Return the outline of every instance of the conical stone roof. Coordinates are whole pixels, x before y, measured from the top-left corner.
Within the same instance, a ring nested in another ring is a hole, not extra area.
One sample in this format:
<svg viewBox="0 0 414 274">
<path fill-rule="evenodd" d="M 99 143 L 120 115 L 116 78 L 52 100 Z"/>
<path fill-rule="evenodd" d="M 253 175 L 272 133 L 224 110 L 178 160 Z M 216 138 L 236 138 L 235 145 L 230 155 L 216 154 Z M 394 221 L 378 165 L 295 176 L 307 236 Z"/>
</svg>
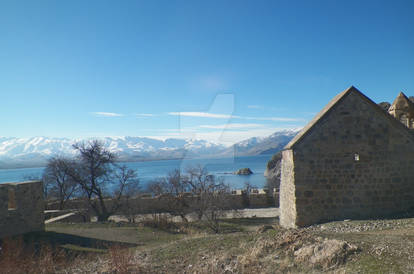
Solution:
<svg viewBox="0 0 414 274">
<path fill-rule="evenodd" d="M 414 118 L 414 105 L 407 97 L 404 93 L 400 92 L 399 94 L 391 106 L 388 111 L 391 114 L 395 116 L 396 112 L 404 113 L 408 116 L 406 117 L 410 117 Z"/>
</svg>

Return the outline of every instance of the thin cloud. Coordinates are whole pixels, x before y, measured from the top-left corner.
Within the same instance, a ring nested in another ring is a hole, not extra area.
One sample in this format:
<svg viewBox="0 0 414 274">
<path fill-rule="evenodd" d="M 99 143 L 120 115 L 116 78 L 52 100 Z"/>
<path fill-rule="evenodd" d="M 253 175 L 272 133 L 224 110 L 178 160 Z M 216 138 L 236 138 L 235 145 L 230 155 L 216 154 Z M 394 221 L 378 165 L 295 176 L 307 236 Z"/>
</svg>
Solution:
<svg viewBox="0 0 414 274">
<path fill-rule="evenodd" d="M 218 130 L 206 132 L 198 132 L 186 131 L 186 130 L 175 133 L 168 133 L 160 135 L 145 136 L 151 138 L 155 138 L 164 140 L 168 138 L 193 139 L 197 139 L 206 140 L 213 143 L 220 144 L 227 146 L 230 146 L 238 142 L 245 140 L 249 138 L 260 136 L 268 136 L 272 134 L 276 131 L 287 130 L 298 130 L 298 127 L 288 127 L 284 128 L 260 128 L 241 131 L 239 130 Z"/>
<path fill-rule="evenodd" d="M 203 112 L 169 112 L 168 115 L 177 116 L 199 117 L 206 118 L 211 118 L 226 119 L 235 118 L 238 116 L 234 116 L 226 114 L 218 114 Z"/>
<path fill-rule="evenodd" d="M 135 114 L 136 117 L 154 117 L 155 115 L 154 114 L 144 113 L 138 113 L 140 114 Z"/>
<path fill-rule="evenodd" d="M 255 120 L 262 121 L 267 121 L 286 122 L 299 122 L 304 120 L 301 118 L 279 117 L 249 117 L 225 114 L 220 114 L 204 112 L 169 112 L 168 115 L 177 116 L 197 117 L 206 118 L 228 119 L 234 118 L 235 119 Z"/>
<path fill-rule="evenodd" d="M 91 114 L 97 117 L 121 117 L 125 115 L 117 113 L 109 112 L 92 112 Z"/>
<path fill-rule="evenodd" d="M 262 124 L 255 124 L 251 123 L 247 124 L 239 123 L 228 123 L 230 124 L 212 125 L 202 125 L 198 126 L 201 128 L 212 129 L 244 129 L 255 128 L 264 127 L 264 125 Z"/>
<path fill-rule="evenodd" d="M 271 121 L 286 122 L 296 122 L 303 121 L 303 119 L 299 118 L 280 117 L 243 117 L 244 119 L 251 120 Z"/>
</svg>

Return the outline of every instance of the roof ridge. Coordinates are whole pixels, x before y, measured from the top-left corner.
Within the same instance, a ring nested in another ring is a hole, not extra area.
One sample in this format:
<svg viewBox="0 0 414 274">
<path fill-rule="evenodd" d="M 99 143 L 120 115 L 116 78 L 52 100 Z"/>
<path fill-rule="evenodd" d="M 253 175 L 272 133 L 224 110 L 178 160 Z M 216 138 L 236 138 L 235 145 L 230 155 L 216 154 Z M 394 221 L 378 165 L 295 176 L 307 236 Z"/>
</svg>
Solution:
<svg viewBox="0 0 414 274">
<path fill-rule="evenodd" d="M 399 109 L 404 109 L 404 106 L 402 105 L 406 104 L 409 111 L 412 111 L 410 112 L 414 113 L 414 103 L 402 92 L 400 92 L 391 105 L 389 109 L 389 111 L 391 111 Z"/>
<path fill-rule="evenodd" d="M 336 106 L 340 102 L 350 94 L 353 93 L 357 94 L 372 105 L 376 107 L 376 109 L 394 122 L 406 130 L 407 134 L 408 132 L 413 139 L 414 135 L 410 131 L 410 130 L 391 115 L 390 115 L 374 102 L 355 87 L 353 85 L 347 89 L 336 95 L 317 115 L 283 148 L 285 149 L 289 149 L 293 147 L 296 143 L 300 142 L 315 125 Z M 413 106 L 414 108 L 414 103 Z"/>
<path fill-rule="evenodd" d="M 302 130 L 286 145 L 284 149 L 287 149 L 291 147 L 296 143 L 299 141 L 306 135 L 307 131 L 311 129 L 325 114 L 331 110 L 333 106 L 334 106 L 351 92 L 354 90 L 362 94 L 359 90 L 352 85 L 350 87 L 336 95 L 332 100 L 326 105 L 322 109 Z"/>
</svg>

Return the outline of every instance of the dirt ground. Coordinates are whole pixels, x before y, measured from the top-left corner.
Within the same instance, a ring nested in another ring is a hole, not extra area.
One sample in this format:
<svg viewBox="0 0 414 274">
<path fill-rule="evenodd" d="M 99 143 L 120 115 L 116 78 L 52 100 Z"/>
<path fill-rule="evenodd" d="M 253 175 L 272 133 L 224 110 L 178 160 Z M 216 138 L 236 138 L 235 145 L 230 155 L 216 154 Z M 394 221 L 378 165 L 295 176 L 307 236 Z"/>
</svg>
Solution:
<svg viewBox="0 0 414 274">
<path fill-rule="evenodd" d="M 278 209 L 246 209 L 231 220 L 232 212 L 221 223 L 220 234 L 212 233 L 200 221 L 184 225 L 177 223 L 165 228 L 150 227 L 140 224 L 115 223 L 57 224 L 47 225 L 47 232 L 63 238 L 62 247 L 71 249 L 97 253 L 96 259 L 89 259 L 84 263 L 65 273 L 92 273 L 109 271 L 111 258 L 105 255 L 108 247 L 114 244 L 123 244 L 129 255 L 127 265 L 132 273 L 322 273 L 414 273 L 414 218 L 382 220 L 350 220 L 326 223 L 300 229 L 284 229 L 278 225 Z"/>
<path fill-rule="evenodd" d="M 279 216 L 279 208 L 274 207 L 270 208 L 265 208 L 249 209 L 249 208 L 237 210 L 230 210 L 223 212 L 223 216 L 221 218 L 225 219 L 238 218 L 274 218 Z M 110 217 L 110 221 L 119 222 L 126 222 L 129 220 L 124 216 L 118 215 L 114 215 Z M 135 219 L 136 222 L 139 222 L 145 219 L 151 218 L 153 214 L 142 214 L 136 216 Z M 186 216 L 189 221 L 195 221 L 197 218 L 195 214 L 189 214 Z M 178 222 L 182 221 L 180 217 L 172 217 L 172 221 Z M 166 213 L 166 215 L 170 215 Z"/>
</svg>

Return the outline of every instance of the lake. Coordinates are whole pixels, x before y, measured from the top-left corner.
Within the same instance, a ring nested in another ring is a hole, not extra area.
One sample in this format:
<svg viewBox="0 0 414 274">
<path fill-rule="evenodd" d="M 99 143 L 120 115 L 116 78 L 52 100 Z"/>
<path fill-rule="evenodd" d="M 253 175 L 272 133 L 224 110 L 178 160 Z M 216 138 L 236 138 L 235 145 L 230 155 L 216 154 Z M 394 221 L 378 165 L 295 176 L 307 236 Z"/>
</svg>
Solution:
<svg viewBox="0 0 414 274">
<path fill-rule="evenodd" d="M 245 181 L 254 186 L 261 188 L 265 185 L 265 178 L 263 174 L 265 170 L 267 162 L 271 159 L 272 155 L 258 155 L 256 156 L 250 156 L 230 158 L 206 159 L 163 160 L 159 161 L 135 162 L 129 162 L 123 163 L 129 167 L 137 171 L 140 182 L 143 189 L 154 179 L 166 176 L 171 171 L 179 168 L 184 171 L 187 167 L 200 165 L 205 167 L 212 174 L 222 178 L 234 189 L 240 189 L 244 187 Z M 17 169 L 0 169 L 0 183 L 9 182 L 17 182 L 26 180 L 30 178 L 39 178 L 43 172 L 44 168 L 21 168 Z M 245 167 L 251 168 L 254 174 L 246 176 L 240 175 L 233 175 L 232 172 Z"/>
</svg>

